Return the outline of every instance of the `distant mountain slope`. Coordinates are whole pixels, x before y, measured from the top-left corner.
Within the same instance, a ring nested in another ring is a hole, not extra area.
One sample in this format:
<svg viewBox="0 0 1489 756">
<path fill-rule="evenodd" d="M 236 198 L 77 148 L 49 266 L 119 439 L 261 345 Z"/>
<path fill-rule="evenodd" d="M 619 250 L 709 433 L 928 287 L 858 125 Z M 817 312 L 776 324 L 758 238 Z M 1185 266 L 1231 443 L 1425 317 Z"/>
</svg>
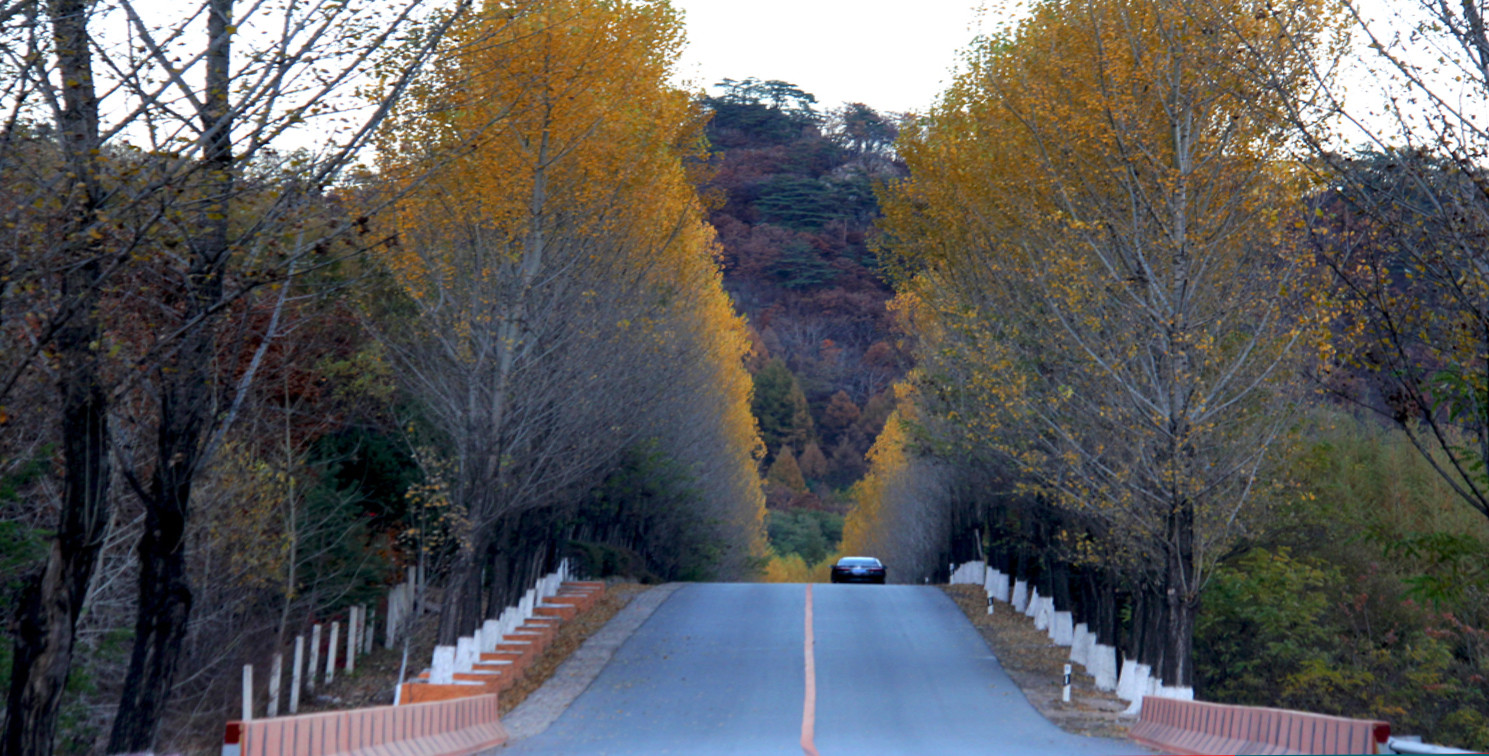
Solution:
<svg viewBox="0 0 1489 756">
<path fill-rule="evenodd" d="M 717 203 L 711 217 L 722 244 L 725 286 L 752 327 L 757 351 L 749 366 L 756 379 L 755 409 L 768 449 L 769 506 L 775 508 L 843 510 L 838 493 L 864 473 L 863 456 L 882 427 L 893 402 L 888 389 L 907 369 L 906 353 L 898 346 L 887 304 L 893 292 L 879 274 L 869 243 L 878 209 L 873 183 L 906 175 L 891 149 L 897 130 L 893 120 L 861 104 L 850 104 L 821 115 L 814 110 L 815 98 L 786 81 L 724 80 L 717 95 L 703 99 L 713 115 L 707 133 L 714 150 L 712 175 L 702 189 Z"/>
</svg>

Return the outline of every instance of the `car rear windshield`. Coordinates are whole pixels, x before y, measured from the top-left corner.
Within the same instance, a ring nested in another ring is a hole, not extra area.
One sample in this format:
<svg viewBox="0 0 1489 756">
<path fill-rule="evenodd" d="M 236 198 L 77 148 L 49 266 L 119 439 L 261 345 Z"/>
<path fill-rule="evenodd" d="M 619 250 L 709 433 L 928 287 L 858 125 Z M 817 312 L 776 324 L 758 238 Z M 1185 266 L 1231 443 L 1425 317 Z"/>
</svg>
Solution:
<svg viewBox="0 0 1489 756">
<path fill-rule="evenodd" d="M 874 567 L 881 566 L 879 560 L 872 558 L 843 558 L 838 562 L 839 566 L 855 567 L 853 566 Z"/>
</svg>

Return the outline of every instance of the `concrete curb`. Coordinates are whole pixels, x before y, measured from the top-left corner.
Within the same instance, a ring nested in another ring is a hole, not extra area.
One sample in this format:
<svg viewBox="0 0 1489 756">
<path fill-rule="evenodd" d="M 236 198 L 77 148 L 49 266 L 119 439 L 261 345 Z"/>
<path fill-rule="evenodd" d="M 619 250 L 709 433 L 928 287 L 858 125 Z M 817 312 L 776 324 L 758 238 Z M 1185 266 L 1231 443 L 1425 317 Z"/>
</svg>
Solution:
<svg viewBox="0 0 1489 756">
<path fill-rule="evenodd" d="M 550 678 L 502 720 L 512 742 L 537 735 L 545 731 L 594 680 L 608 663 L 620 646 L 678 589 L 682 587 L 683 583 L 668 583 L 650 589 L 637 595 L 601 629 L 589 638 L 562 663 Z"/>
</svg>

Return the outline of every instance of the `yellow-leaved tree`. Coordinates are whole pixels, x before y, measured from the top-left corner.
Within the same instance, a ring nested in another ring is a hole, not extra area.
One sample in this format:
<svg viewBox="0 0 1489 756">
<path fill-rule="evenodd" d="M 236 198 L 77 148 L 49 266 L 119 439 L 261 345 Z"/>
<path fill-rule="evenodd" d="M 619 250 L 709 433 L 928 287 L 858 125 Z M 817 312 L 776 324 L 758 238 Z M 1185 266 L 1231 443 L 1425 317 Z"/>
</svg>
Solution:
<svg viewBox="0 0 1489 756">
<path fill-rule="evenodd" d="M 704 162 L 703 114 L 689 95 L 669 82 L 683 38 L 680 17 L 665 2 L 588 0 L 490 1 L 457 29 L 433 73 L 411 90 L 381 142 L 380 173 L 402 197 L 389 223 L 398 241 L 380 255 L 391 279 L 395 304 L 380 303 L 379 326 L 399 361 L 404 386 L 435 426 L 452 472 L 451 496 L 468 523 L 448 572 L 440 635 L 443 644 L 471 631 L 504 597 L 483 590 L 483 570 L 495 558 L 497 521 L 564 501 L 597 484 L 629 447 L 659 441 L 696 481 L 706 476 L 710 504 L 722 511 L 695 513 L 729 538 L 712 559 L 738 569 L 761 551 L 762 498 L 754 468 L 759 443 L 748 410 L 748 378 L 741 365 L 748 339 L 721 286 L 712 229 L 706 225 L 690 171 Z"/>
<path fill-rule="evenodd" d="M 1149 660 L 1168 687 L 1192 686 L 1191 650 L 1195 610 L 1210 566 L 1243 524 L 1245 511 L 1263 486 L 1268 453 L 1286 423 L 1293 347 L 1309 327 L 1306 304 L 1292 296 L 1309 267 L 1291 253 L 1292 209 L 1304 182 L 1286 156 L 1289 101 L 1236 61 L 1237 26 L 1253 41 L 1285 15 L 1292 30 L 1307 22 L 1318 45 L 1328 41 L 1330 14 L 1326 0 L 1293 0 L 1261 13 L 1245 2 L 1100 1 L 1039 3 L 1006 35 L 981 42 L 931 115 L 905 129 L 899 147 L 913 178 L 884 192 L 887 242 L 914 327 L 923 337 L 920 383 L 954 441 L 974 451 L 1014 463 L 1031 495 L 1088 520 L 1143 568 L 1138 580 L 1164 603 L 1162 658 Z M 1279 40 L 1271 51 L 1272 74 L 1287 87 L 1308 87 L 1309 48 Z"/>
</svg>

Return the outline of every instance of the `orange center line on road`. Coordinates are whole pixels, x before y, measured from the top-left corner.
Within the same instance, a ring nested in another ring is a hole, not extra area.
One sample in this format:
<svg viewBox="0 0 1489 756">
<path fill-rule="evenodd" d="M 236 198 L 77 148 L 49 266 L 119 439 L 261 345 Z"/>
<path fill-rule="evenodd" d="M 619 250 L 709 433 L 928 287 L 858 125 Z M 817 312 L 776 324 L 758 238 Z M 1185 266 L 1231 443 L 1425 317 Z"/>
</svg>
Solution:
<svg viewBox="0 0 1489 756">
<path fill-rule="evenodd" d="M 801 746 L 806 756 L 819 756 L 814 742 L 815 734 L 815 710 L 816 696 L 813 623 L 813 597 L 812 584 L 807 584 L 805 595 L 805 625 L 804 642 L 805 692 L 801 738 Z"/>
</svg>

